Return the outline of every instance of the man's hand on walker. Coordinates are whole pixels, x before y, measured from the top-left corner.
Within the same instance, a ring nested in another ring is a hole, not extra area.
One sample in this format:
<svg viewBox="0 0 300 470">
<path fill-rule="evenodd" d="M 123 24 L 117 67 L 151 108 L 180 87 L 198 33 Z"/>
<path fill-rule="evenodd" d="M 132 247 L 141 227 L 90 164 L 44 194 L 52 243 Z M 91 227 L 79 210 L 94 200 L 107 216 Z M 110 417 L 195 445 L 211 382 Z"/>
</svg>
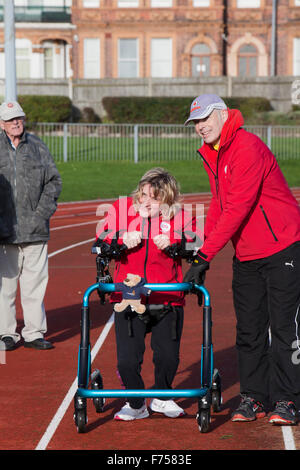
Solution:
<svg viewBox="0 0 300 470">
<path fill-rule="evenodd" d="M 204 283 L 206 271 L 209 269 L 209 263 L 205 259 L 198 255 L 196 255 L 193 260 L 190 268 L 187 272 L 184 277 L 184 282 L 193 282 L 196 284 L 200 285 Z"/>
</svg>

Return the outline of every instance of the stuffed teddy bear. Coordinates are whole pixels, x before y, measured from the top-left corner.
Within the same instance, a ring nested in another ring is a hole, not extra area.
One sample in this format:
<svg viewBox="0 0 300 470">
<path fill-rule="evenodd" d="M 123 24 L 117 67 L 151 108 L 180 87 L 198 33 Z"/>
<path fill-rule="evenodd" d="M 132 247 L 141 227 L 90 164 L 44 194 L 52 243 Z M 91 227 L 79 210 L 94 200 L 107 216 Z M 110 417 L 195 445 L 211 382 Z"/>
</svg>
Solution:
<svg viewBox="0 0 300 470">
<path fill-rule="evenodd" d="M 138 275 L 133 274 L 129 273 L 124 280 L 123 283 L 115 283 L 115 291 L 122 293 L 123 298 L 121 302 L 115 304 L 114 309 L 117 313 L 125 310 L 129 305 L 132 310 L 137 312 L 139 314 L 143 314 L 147 308 L 141 302 L 141 295 L 149 295 L 151 292 L 151 290 L 144 287 L 145 280 Z"/>
</svg>

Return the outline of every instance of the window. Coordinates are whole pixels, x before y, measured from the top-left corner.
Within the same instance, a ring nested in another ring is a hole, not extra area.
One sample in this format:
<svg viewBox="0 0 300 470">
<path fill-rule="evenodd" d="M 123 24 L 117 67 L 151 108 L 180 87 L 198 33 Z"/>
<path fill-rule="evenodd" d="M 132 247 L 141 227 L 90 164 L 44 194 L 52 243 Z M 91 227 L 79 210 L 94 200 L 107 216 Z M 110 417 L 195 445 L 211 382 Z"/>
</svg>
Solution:
<svg viewBox="0 0 300 470">
<path fill-rule="evenodd" d="M 96 38 L 85 38 L 84 41 L 84 78 L 100 78 L 100 39 Z"/>
<path fill-rule="evenodd" d="M 204 43 L 197 43 L 193 48 L 191 54 L 191 61 L 192 75 L 193 77 L 202 76 L 210 76 L 210 50 L 209 46 Z"/>
<path fill-rule="evenodd" d="M 68 58 L 67 45 L 65 41 L 61 40 L 57 40 L 53 41 L 44 41 L 42 44 L 43 49 L 44 73 L 44 78 L 64 78 L 67 76 Z"/>
<path fill-rule="evenodd" d="M 63 6 L 70 7 L 72 4 L 72 0 L 43 0 L 35 1 L 35 2 L 31 0 L 14 0 L 14 5 L 18 7 L 38 7 L 42 6 L 51 7 L 65 7 Z M 94 2 L 92 1 L 94 0 L 83 0 L 84 4 L 87 1 L 90 3 Z"/>
<path fill-rule="evenodd" d="M 31 42 L 26 39 L 16 39 L 15 44 L 16 42 L 16 74 L 18 79 L 23 78 L 30 78 L 31 74 Z"/>
<path fill-rule="evenodd" d="M 29 6 L 36 6 L 36 4 L 41 4 L 44 6 L 53 7 L 67 7 L 71 6 L 72 3 L 71 0 L 43 0 L 39 2 L 35 2 L 37 3 L 33 5 L 31 4 L 34 2 L 29 2 Z"/>
<path fill-rule="evenodd" d="M 156 38 L 151 40 L 151 77 L 172 77 L 172 39 L 168 38 Z"/>
<path fill-rule="evenodd" d="M 240 8 L 260 8 L 260 0 L 237 0 L 237 7 Z"/>
<path fill-rule="evenodd" d="M 295 0 L 295 6 L 300 6 L 300 0 Z"/>
<path fill-rule="evenodd" d="M 125 7 L 123 8 L 132 7 L 138 7 L 139 5 L 139 0 L 118 0 L 118 7 Z"/>
<path fill-rule="evenodd" d="M 294 38 L 293 43 L 293 75 L 298 76 L 300 76 L 300 38 Z"/>
<path fill-rule="evenodd" d="M 257 76 L 257 50 L 252 44 L 242 45 L 239 50 L 238 55 L 238 76 Z"/>
<path fill-rule="evenodd" d="M 151 0 L 151 7 L 172 7 L 172 0 Z"/>
<path fill-rule="evenodd" d="M 29 14 L 29 17 L 33 17 L 40 14 L 39 12 L 45 7 L 46 11 L 48 6 L 52 11 L 61 11 L 62 7 L 68 8 L 72 6 L 72 0 L 14 0 L 14 4 L 20 16 L 22 12 L 27 15 Z M 2 4 L 4 0 L 0 1 L 0 4 Z"/>
<path fill-rule="evenodd" d="M 54 54 L 53 46 L 49 44 L 45 44 L 44 53 L 44 77 L 47 78 L 52 78 L 54 77 L 53 70 L 53 58 Z"/>
<path fill-rule="evenodd" d="M 100 7 L 100 0 L 83 0 L 83 7 L 88 8 L 96 8 Z"/>
<path fill-rule="evenodd" d="M 133 39 L 130 38 L 126 39 L 120 39 L 118 46 L 118 76 L 122 78 L 133 78 L 139 76 L 138 67 L 138 39 Z"/>
<path fill-rule="evenodd" d="M 210 3 L 210 0 L 193 0 L 193 6 L 196 7 L 209 7 Z"/>
</svg>

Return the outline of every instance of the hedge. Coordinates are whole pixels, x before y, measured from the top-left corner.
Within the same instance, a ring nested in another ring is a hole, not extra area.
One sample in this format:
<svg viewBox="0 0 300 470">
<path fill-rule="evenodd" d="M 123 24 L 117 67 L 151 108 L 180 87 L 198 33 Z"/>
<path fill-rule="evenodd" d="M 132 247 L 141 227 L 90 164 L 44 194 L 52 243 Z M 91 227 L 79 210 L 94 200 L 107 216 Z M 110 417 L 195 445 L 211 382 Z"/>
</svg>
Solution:
<svg viewBox="0 0 300 470">
<path fill-rule="evenodd" d="M 117 123 L 146 123 L 181 124 L 188 118 L 190 106 L 195 97 L 104 97 L 102 103 L 107 115 L 108 120 Z M 246 98 L 242 97 L 236 98 L 226 98 L 224 100 L 229 108 L 240 109 L 243 115 L 245 120 L 259 112 L 270 111 L 272 108 L 269 101 L 265 98 L 256 97 L 252 98 Z"/>
<path fill-rule="evenodd" d="M 189 110 L 194 97 L 105 97 L 102 101 L 103 106 L 107 114 L 107 119 L 112 122 L 117 123 L 182 124 L 189 115 Z M 76 109 L 69 98 L 64 96 L 42 95 L 19 95 L 18 99 L 26 114 L 27 122 L 67 122 L 71 121 L 80 122 L 102 122 L 92 108 L 85 108 L 83 111 L 77 110 L 78 117 L 75 111 Z M 224 100 L 229 108 L 240 109 L 244 117 L 245 121 L 255 119 L 258 113 L 269 112 L 272 108 L 268 99 L 258 97 L 251 98 L 237 97 L 231 98 L 225 97 Z"/>
<path fill-rule="evenodd" d="M 70 99 L 64 96 L 44 95 L 18 95 L 18 101 L 22 107 L 26 115 L 26 120 L 29 122 L 64 122 L 69 121 L 72 115 L 72 103 Z"/>
</svg>

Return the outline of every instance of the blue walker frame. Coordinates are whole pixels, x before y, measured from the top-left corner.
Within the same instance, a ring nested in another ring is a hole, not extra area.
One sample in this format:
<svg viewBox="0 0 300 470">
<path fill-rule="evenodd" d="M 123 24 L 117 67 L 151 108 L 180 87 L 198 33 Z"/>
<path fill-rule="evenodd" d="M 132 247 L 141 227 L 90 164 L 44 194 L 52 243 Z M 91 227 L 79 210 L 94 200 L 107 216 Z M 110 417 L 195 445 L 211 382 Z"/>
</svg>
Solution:
<svg viewBox="0 0 300 470">
<path fill-rule="evenodd" d="M 87 421 L 86 399 L 91 398 L 98 413 L 103 411 L 105 398 L 136 397 L 176 398 L 181 397 L 198 398 L 198 412 L 196 416 L 200 432 L 208 432 L 210 425 L 210 407 L 217 413 L 221 408 L 221 380 L 218 370 L 213 368 L 212 321 L 212 312 L 210 294 L 204 286 L 185 282 L 180 283 L 160 284 L 146 283 L 145 287 L 155 291 L 166 292 L 175 291 L 194 292 L 201 291 L 204 300 L 203 307 L 203 339 L 201 353 L 200 389 L 178 389 L 162 390 L 148 389 L 144 390 L 136 389 L 104 389 L 101 374 L 97 369 L 91 374 L 90 322 L 89 313 L 89 297 L 96 290 L 103 293 L 111 293 L 115 291 L 115 285 L 111 283 L 105 283 L 97 282 L 89 287 L 84 293 L 81 314 L 81 337 L 78 355 L 78 387 L 74 399 L 74 421 L 79 433 L 85 432 Z"/>
</svg>

